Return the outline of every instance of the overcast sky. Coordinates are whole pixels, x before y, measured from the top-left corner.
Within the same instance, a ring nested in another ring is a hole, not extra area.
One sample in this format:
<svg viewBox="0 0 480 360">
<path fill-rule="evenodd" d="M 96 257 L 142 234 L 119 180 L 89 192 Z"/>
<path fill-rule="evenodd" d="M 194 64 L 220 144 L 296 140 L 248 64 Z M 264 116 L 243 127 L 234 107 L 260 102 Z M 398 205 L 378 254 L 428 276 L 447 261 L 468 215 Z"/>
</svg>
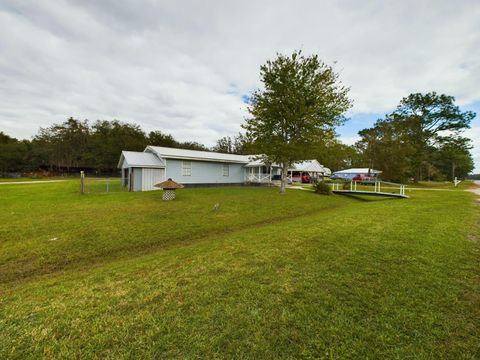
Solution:
<svg viewBox="0 0 480 360">
<path fill-rule="evenodd" d="M 259 66 L 278 52 L 289 53 L 296 48 L 308 53 L 316 53 L 339 72 L 343 83 L 351 88 L 350 96 L 354 101 L 350 122 L 338 130 L 345 142 L 354 142 L 358 130 L 370 126 L 375 119 L 392 110 L 401 98 L 412 92 L 436 91 L 455 96 L 462 108 L 480 112 L 480 1 L 384 1 L 141 1 L 137 0 L 13 1 L 0 0 L 0 130 L 19 138 L 30 138 L 40 127 L 63 121 L 71 116 L 81 119 L 116 119 L 140 124 L 147 131 L 158 129 L 173 134 L 177 139 L 195 141 L 211 145 L 220 137 L 237 133 L 245 115 L 245 105 L 242 98 L 259 86 Z M 474 152 L 478 171 L 480 167 L 480 121 L 477 117 L 468 133 L 477 144 Z"/>
</svg>

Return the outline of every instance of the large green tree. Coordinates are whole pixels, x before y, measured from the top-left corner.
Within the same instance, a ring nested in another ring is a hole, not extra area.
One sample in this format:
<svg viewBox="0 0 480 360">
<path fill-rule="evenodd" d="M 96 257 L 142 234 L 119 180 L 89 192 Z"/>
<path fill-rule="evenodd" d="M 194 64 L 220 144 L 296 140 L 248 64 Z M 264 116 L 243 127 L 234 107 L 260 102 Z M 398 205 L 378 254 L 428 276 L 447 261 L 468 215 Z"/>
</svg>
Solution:
<svg viewBox="0 0 480 360">
<path fill-rule="evenodd" d="M 255 151 L 260 154 L 266 163 L 277 163 L 281 168 L 281 193 L 285 192 L 288 168 L 295 162 L 307 159 L 313 155 L 312 143 L 322 136 L 331 132 L 334 127 L 341 124 L 344 120 L 344 112 L 351 106 L 351 102 L 347 96 L 349 89 L 343 86 L 333 68 L 320 61 L 317 55 L 305 56 L 298 50 L 289 56 L 278 54 L 274 60 L 267 61 L 260 69 L 260 75 L 264 88 L 253 93 L 248 108 L 249 116 L 243 126 L 247 132 L 247 136 L 253 141 Z"/>
<path fill-rule="evenodd" d="M 402 182 L 407 180 L 411 175 L 411 166 L 410 159 L 414 154 L 414 150 L 409 144 L 409 140 L 408 133 L 400 122 L 392 122 L 388 119 L 379 119 L 372 128 L 361 130 L 359 134 L 361 138 L 356 144 L 362 156 L 364 165 L 370 168 L 381 170 L 383 178 Z"/>
<path fill-rule="evenodd" d="M 384 118 L 377 121 L 373 127 L 359 132 L 361 139 L 357 144 L 366 162 L 383 171 L 383 177 L 393 180 L 405 180 L 413 177 L 415 182 L 426 179 L 431 179 L 442 174 L 447 177 L 444 173 L 445 166 L 438 166 L 438 151 L 451 139 L 459 137 L 463 130 L 469 127 L 471 120 L 475 117 L 475 113 L 468 111 L 463 113 L 455 103 L 454 97 L 433 92 L 425 94 L 416 93 L 402 99 L 396 110 Z"/>
<path fill-rule="evenodd" d="M 445 137 L 444 135 L 446 131 L 455 137 L 464 130 L 470 127 L 471 120 L 475 117 L 475 113 L 470 111 L 462 112 L 459 107 L 455 104 L 455 97 L 442 94 L 438 94 L 434 92 L 424 94 L 418 93 L 411 94 L 407 97 L 403 98 L 397 108 L 389 117 L 390 121 L 398 123 L 408 133 L 409 145 L 414 151 L 410 158 L 415 181 L 421 180 L 425 175 L 423 172 L 425 165 L 431 163 L 428 148 L 440 143 Z"/>
</svg>

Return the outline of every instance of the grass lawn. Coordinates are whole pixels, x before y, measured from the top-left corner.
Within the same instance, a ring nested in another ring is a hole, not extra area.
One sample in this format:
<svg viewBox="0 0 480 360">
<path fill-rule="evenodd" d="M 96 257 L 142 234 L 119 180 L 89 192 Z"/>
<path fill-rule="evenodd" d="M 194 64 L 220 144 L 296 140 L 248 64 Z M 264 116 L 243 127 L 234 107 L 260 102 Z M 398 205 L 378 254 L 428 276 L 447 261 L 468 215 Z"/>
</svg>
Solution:
<svg viewBox="0 0 480 360">
<path fill-rule="evenodd" d="M 277 195 L 277 189 L 240 187 L 228 188 L 181 189 L 175 202 L 161 202 L 159 192 L 132 193 L 122 192 L 78 194 L 78 180 L 59 183 L 1 186 L 0 195 L 0 358 L 233 358 L 480 358 L 480 209 L 472 194 L 464 191 L 412 191 L 408 200 L 390 200 L 316 195 L 309 191 L 289 190 L 285 196 Z M 215 203 L 221 204 L 218 212 L 212 209 Z"/>
</svg>

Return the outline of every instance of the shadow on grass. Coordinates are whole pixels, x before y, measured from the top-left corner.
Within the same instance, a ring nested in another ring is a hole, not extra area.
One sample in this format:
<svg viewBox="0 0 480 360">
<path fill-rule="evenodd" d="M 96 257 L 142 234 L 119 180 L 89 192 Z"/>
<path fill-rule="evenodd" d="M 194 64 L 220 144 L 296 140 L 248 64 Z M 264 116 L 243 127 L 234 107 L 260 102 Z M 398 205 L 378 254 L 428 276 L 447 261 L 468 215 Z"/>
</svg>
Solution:
<svg viewBox="0 0 480 360">
<path fill-rule="evenodd" d="M 367 202 L 373 202 L 388 201 L 403 200 L 402 198 L 390 197 L 381 197 L 377 196 L 373 197 L 370 197 L 367 195 L 345 194 L 342 194 L 338 196 L 342 196 L 347 197 L 354 199 L 358 201 Z"/>
</svg>

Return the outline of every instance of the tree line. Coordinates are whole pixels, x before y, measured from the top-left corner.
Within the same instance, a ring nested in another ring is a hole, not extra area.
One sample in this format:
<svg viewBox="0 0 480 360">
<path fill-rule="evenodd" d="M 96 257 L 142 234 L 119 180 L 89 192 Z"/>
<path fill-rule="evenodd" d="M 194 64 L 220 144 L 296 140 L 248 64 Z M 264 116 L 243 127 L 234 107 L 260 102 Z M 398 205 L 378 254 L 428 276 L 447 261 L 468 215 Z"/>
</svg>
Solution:
<svg viewBox="0 0 480 360">
<path fill-rule="evenodd" d="M 404 181 L 411 179 L 415 182 L 425 180 L 452 180 L 456 177 L 464 178 L 474 169 L 474 162 L 470 151 L 472 147 L 471 140 L 461 135 L 469 126 L 476 114 L 470 111 L 462 112 L 455 102 L 454 97 L 431 92 L 425 94 L 415 93 L 403 98 L 395 110 L 376 122 L 373 127 L 359 131 L 361 139 L 356 143 L 356 147 L 365 164 L 383 171 L 382 176 L 391 180 Z"/>
<path fill-rule="evenodd" d="M 148 145 L 172 147 L 240 154 L 261 154 L 265 163 L 277 163 L 282 167 L 282 185 L 286 184 L 286 170 L 294 162 L 306 159 L 316 159 L 334 171 L 352 167 L 366 167 L 381 170 L 383 179 L 395 181 L 452 180 L 456 177 L 464 178 L 474 169 L 471 140 L 463 136 L 476 114 L 469 111 L 462 112 L 455 102 L 454 97 L 433 92 L 412 94 L 402 99 L 394 111 L 377 120 L 374 125 L 359 132 L 360 140 L 353 145 L 342 144 L 334 130 L 347 120 L 343 114 L 353 105 L 348 96 L 349 89 L 342 85 L 332 67 L 325 64 L 316 55 L 304 56 L 299 50 L 289 56 L 279 54 L 260 68 L 261 80 L 265 89 L 255 91 L 247 108 L 249 114 L 243 125 L 245 132 L 219 139 L 211 149 L 197 142 L 179 142 L 170 135 L 160 131 L 144 132 L 139 125 L 116 121 L 97 121 L 93 123 L 70 118 L 63 123 L 40 129 L 32 140 L 17 140 L 0 131 L 0 173 L 19 172 L 32 172 L 40 169 L 54 173 L 90 170 L 99 173 L 115 173 L 121 150 L 141 151 Z"/>
<path fill-rule="evenodd" d="M 81 169 L 101 174 L 116 173 L 116 167 L 122 150 L 143 151 L 147 145 L 174 147 L 196 150 L 210 150 L 203 145 L 196 142 L 181 142 L 174 139 L 172 135 L 164 133 L 160 131 L 144 132 L 139 125 L 116 121 L 98 121 L 91 123 L 87 120 L 82 121 L 70 118 L 64 122 L 40 129 L 32 140 L 18 140 L 0 132 L 0 173 L 26 173 L 35 172 L 40 170 L 55 174 L 75 172 Z"/>
</svg>

